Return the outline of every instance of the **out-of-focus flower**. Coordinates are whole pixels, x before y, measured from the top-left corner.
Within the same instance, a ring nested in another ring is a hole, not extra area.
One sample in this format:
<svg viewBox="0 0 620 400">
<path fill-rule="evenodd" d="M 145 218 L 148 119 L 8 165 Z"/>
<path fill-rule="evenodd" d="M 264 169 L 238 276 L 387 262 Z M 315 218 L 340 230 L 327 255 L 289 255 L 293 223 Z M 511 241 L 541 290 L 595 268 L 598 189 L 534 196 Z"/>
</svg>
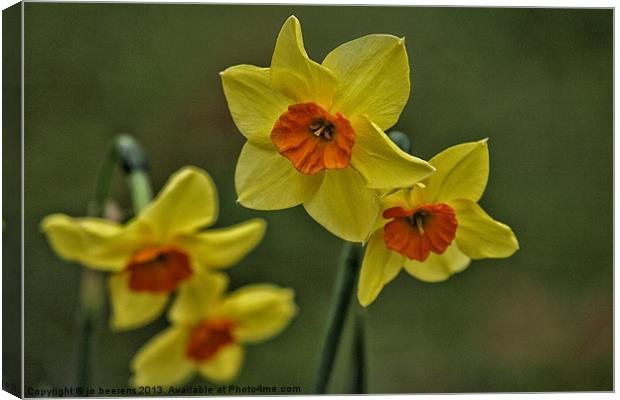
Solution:
<svg viewBox="0 0 620 400">
<path fill-rule="evenodd" d="M 292 15 L 285 22 L 278 36 L 270 68 L 242 65 L 231 67 L 221 73 L 224 91 L 232 117 L 241 133 L 248 139 L 238 160 L 235 179 L 239 203 L 250 208 L 264 210 L 284 209 L 301 204 L 312 217 L 332 233 L 344 239 L 357 242 L 366 240 L 380 206 L 377 190 L 381 189 L 407 186 L 428 176 L 434 170 L 429 164 L 400 150 L 383 132 L 396 123 L 409 96 L 410 88 L 408 59 L 403 39 L 388 35 L 368 35 L 343 44 L 330 52 L 321 64 L 312 61 L 305 52 L 299 20 Z"/>
<path fill-rule="evenodd" d="M 46 216 L 41 225 L 53 249 L 64 259 L 78 262 L 90 268 L 113 273 L 109 279 L 109 290 L 112 309 L 111 328 L 118 330 L 134 329 L 149 323 L 162 313 L 171 292 L 190 283 L 198 273 L 205 273 L 233 265 L 255 247 L 263 237 L 266 223 L 260 219 L 250 220 L 231 227 L 206 231 L 199 230 L 212 225 L 217 218 L 218 208 L 216 189 L 210 176 L 203 170 L 192 167 L 185 167 L 173 175 L 154 201 L 142 210 L 136 218 L 123 225 L 108 220 L 93 218 L 74 218 L 61 214 Z"/>
<path fill-rule="evenodd" d="M 178 299 L 174 302 L 169 314 L 172 326 L 161 332 L 142 347 L 133 358 L 130 366 L 133 372 L 132 385 L 139 386 L 181 384 L 189 379 L 197 372 L 205 378 L 218 383 L 230 381 L 237 375 L 243 362 L 244 352 L 242 344 L 262 342 L 275 336 L 285 328 L 296 312 L 293 291 L 266 284 L 255 284 L 246 286 L 224 296 L 228 280 L 222 275 L 202 275 L 181 289 Z"/>
<path fill-rule="evenodd" d="M 487 140 L 451 146 L 429 161 L 437 170 L 434 175 L 409 189 L 395 191 L 382 199 L 383 213 L 367 245 L 360 275 L 358 298 L 362 305 L 366 306 L 373 302 L 386 284 L 396 277 L 403 266 L 410 275 L 427 282 L 435 282 L 444 280 L 468 267 L 471 259 L 510 257 L 520 246 L 510 227 L 493 219 L 477 204 L 486 187 L 489 171 L 489 158 Z"/>
</svg>

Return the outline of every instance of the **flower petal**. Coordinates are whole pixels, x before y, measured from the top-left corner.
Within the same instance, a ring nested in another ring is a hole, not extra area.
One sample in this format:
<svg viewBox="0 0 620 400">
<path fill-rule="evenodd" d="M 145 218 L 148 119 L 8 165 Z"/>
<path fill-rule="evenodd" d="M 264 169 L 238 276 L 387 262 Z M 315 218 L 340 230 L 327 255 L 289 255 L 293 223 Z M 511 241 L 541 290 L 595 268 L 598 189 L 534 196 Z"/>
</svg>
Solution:
<svg viewBox="0 0 620 400">
<path fill-rule="evenodd" d="M 310 102 L 316 102 L 325 108 L 329 108 L 334 90 L 336 86 L 336 79 L 328 69 L 309 59 L 304 47 L 300 23 L 296 16 L 290 16 L 285 22 L 281 29 L 276 42 L 271 64 L 271 77 L 272 85 L 284 95 L 292 99 L 297 103 Z"/>
<path fill-rule="evenodd" d="M 457 243 L 453 242 L 442 254 L 432 252 L 424 262 L 419 262 L 415 260 L 405 259 L 404 267 L 407 272 L 414 277 L 425 282 L 438 282 L 446 280 L 452 275 L 465 269 L 469 266 L 471 260 L 459 250 Z"/>
<path fill-rule="evenodd" d="M 154 337 L 139 349 L 133 358 L 130 365 L 133 375 L 131 379 L 131 383 L 134 387 L 155 385 L 160 386 L 181 384 L 188 380 L 196 369 L 192 361 L 187 358 L 185 354 L 185 349 L 188 339 L 189 331 L 181 327 L 175 327 L 173 326 L 163 331 Z"/>
<path fill-rule="evenodd" d="M 138 219 L 147 223 L 156 231 L 160 240 L 165 241 L 178 234 L 191 233 L 197 229 L 211 224 L 217 219 L 218 209 L 218 202 L 216 188 L 208 173 L 198 168 L 187 166 L 173 174 L 155 200 L 151 203 L 138 215 Z"/>
<path fill-rule="evenodd" d="M 479 205 L 472 201 L 468 200 L 455 200 L 448 203 L 456 212 L 458 222 L 458 226 L 456 234 L 456 240 L 462 252 L 473 259 L 490 258 L 503 258 L 511 256 L 519 247 L 517 239 L 510 227 L 500 222 L 493 220 Z"/>
<path fill-rule="evenodd" d="M 310 201 L 304 202 L 304 206 L 310 216 L 332 233 L 345 240 L 360 242 L 367 240 L 379 212 L 380 204 L 378 195 L 375 190 L 367 188 L 358 172 L 351 168 L 340 170 L 326 170 L 323 181 L 318 191 Z"/>
<path fill-rule="evenodd" d="M 211 359 L 199 366 L 199 372 L 205 378 L 218 383 L 225 383 L 230 381 L 238 375 L 242 365 L 244 357 L 244 350 L 239 344 L 230 344 L 220 349 Z"/>
<path fill-rule="evenodd" d="M 273 210 L 289 208 L 300 204 L 313 196 L 319 186 L 323 176 L 319 174 L 311 176 L 302 174 L 295 169 L 290 161 L 273 149 L 268 150 L 247 142 L 244 146 L 238 159 L 235 177 L 235 183 L 239 202 L 246 207 L 261 210 Z"/>
<path fill-rule="evenodd" d="M 404 257 L 397 253 L 386 248 L 383 237 L 383 229 L 378 229 L 373 234 L 367 244 L 361 268 L 357 296 L 360 303 L 363 307 L 367 307 L 377 298 L 384 286 L 395 278 L 402 268 Z"/>
<path fill-rule="evenodd" d="M 219 268 L 232 266 L 238 262 L 258 244 L 262 239 L 264 235 L 266 227 L 266 222 L 262 219 L 254 219 L 230 227 L 219 229 L 214 229 L 192 235 L 187 235 L 175 238 L 174 244 L 188 252 L 194 261 L 207 268 Z"/>
<path fill-rule="evenodd" d="M 406 188 L 404 189 L 396 190 L 382 197 L 381 198 L 382 209 L 385 210 L 392 208 L 398 207 L 403 208 L 408 210 L 414 208 L 417 204 L 410 202 L 411 196 L 411 191 L 415 189 L 414 185 L 414 189 L 410 189 Z"/>
<path fill-rule="evenodd" d="M 149 236 L 148 228 L 144 225 L 137 223 L 131 224 L 126 227 L 111 221 L 92 218 L 74 218 L 61 214 L 55 214 L 45 217 L 41 224 L 41 228 L 46 235 L 54 251 L 66 260 L 75 261 L 91 268 L 108 271 L 117 271 L 125 267 L 132 254 L 142 246 L 142 242 Z"/>
<path fill-rule="evenodd" d="M 249 65 L 238 65 L 227 69 L 220 74 L 227 103 L 233 119 L 237 127 L 246 138 L 256 144 L 264 146 L 273 146 L 270 135 L 273 127 L 280 115 L 287 111 L 287 107 L 295 102 L 276 90 L 271 85 L 270 72 L 269 68 L 261 68 Z"/>
<path fill-rule="evenodd" d="M 409 66 L 404 40 L 390 35 L 368 35 L 343 44 L 338 47 L 328 54 L 323 63 L 338 79 L 338 84 L 334 97 L 332 108 L 342 113 L 346 116 L 365 115 L 382 129 L 387 129 L 396 123 L 408 99 L 410 91 Z"/>
<path fill-rule="evenodd" d="M 234 336 L 239 342 L 257 342 L 266 340 L 276 335 L 285 328 L 296 313 L 297 308 L 293 300 L 294 296 L 293 290 L 266 284 L 255 284 L 245 286 L 237 290 L 227 297 L 214 313 L 214 315 L 235 321 Z"/>
<path fill-rule="evenodd" d="M 196 272 L 194 276 L 179 287 L 177 296 L 168 313 L 169 320 L 178 324 L 190 324 L 197 323 L 205 317 L 211 308 L 216 305 L 228 287 L 228 279 L 225 275 L 218 273 L 212 273 Z"/>
<path fill-rule="evenodd" d="M 129 330 L 141 327 L 151 322 L 160 316 L 164 311 L 169 295 L 168 293 L 161 293 L 137 292 L 130 290 L 128 282 L 129 278 L 129 273 L 120 273 L 110 276 L 108 284 L 109 288 L 112 313 L 110 321 L 111 329 L 117 331 Z"/>
<path fill-rule="evenodd" d="M 352 166 L 361 174 L 369 188 L 386 189 L 410 187 L 432 174 L 434 169 L 430 164 L 423 160 L 408 154 L 400 149 L 377 125 L 362 117 L 354 120 L 353 125 L 356 133 L 356 137 L 351 162 Z"/>
<path fill-rule="evenodd" d="M 479 141 L 460 144 L 449 148 L 436 155 L 429 162 L 438 170 L 425 182 L 427 186 L 425 193 L 427 202 L 431 203 L 444 202 L 455 199 L 467 199 L 477 202 L 483 194 L 487 183 L 489 172 L 489 157 L 487 139 Z"/>
</svg>

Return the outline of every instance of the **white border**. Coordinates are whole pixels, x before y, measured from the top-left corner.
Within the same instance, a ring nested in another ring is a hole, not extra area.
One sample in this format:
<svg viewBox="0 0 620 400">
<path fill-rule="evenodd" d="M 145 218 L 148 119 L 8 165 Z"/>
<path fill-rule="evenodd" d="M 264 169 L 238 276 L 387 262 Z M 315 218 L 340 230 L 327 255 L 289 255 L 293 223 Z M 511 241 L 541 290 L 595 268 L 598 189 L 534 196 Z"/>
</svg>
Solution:
<svg viewBox="0 0 620 400">
<path fill-rule="evenodd" d="M 223 4 L 273 4 L 340 5 L 368 5 L 387 6 L 391 5 L 410 6 L 448 6 L 471 7 L 501 7 L 574 8 L 615 8 L 616 1 L 551 1 L 547 0 L 543 2 L 531 1 L 499 1 L 477 0 L 473 6 L 471 1 L 457 1 L 451 0 L 431 1 L 393 0 L 385 2 L 377 0 L 368 0 L 364 1 L 346 0 L 333 1 L 323 0 L 305 1 L 263 0 L 227 1 L 204 1 L 136 0 L 131 3 L 200 3 Z M 373 396 L 381 399 L 412 398 L 423 400 L 436 399 L 440 396 L 456 396 L 460 399 L 477 399 L 482 397 L 486 399 L 510 399 L 535 398 L 571 400 L 576 399 L 601 399 L 616 398 L 615 393 L 576 393 L 564 392 L 560 393 L 543 394 L 535 393 L 485 394 L 433 395 L 387 395 Z M 22 56 L 21 77 L 22 81 L 21 94 L 21 121 L 22 125 L 21 140 L 22 145 L 21 186 L 21 206 L 24 211 L 24 75 L 24 22 L 22 13 Z M 22 389 L 24 384 L 24 312 L 24 216 L 22 212 L 21 221 L 21 230 L 22 283 L 21 287 L 22 305 L 22 322 L 20 327 L 22 335 Z M 614 292 L 614 388 L 618 380 L 618 370 L 615 366 L 616 343 L 618 338 L 618 333 L 615 329 L 615 323 L 619 312 L 615 302 L 615 289 Z M 615 79 L 616 72 L 614 67 L 614 133 L 617 119 L 617 110 L 615 102 L 615 95 L 618 85 Z M 614 17 L 614 64 L 619 44 L 618 37 L 615 27 L 615 15 Z M 614 211 L 619 204 L 615 183 L 616 167 L 614 156 Z M 3 10 L 17 2 L 9 0 L 0 0 L 0 5 Z M 620 249 L 620 241 L 614 230 L 614 250 Z M 0 400 L 15 398 L 6 392 L 0 391 Z M 331 399 L 349 399 L 356 396 L 330 396 Z M 245 399 L 256 398 L 255 396 L 239 397 L 225 396 L 234 399 Z M 614 213 L 614 229 L 618 224 L 620 218 Z M 614 272 L 614 288 L 618 286 L 618 275 Z M 617 153 L 619 144 L 614 139 L 614 155 Z M 262 399 L 275 399 L 280 398 L 275 396 L 261 396 Z M 129 1 L 104 1 L 114 3 L 129 3 Z M 295 396 L 295 398 L 311 398 L 316 396 Z M 151 397 L 155 399 L 166 399 L 170 397 Z M 79 1 L 82 2 L 98 2 L 91 0 Z M 0 40 L 2 23 L 0 18 Z M 0 205 L 2 191 L 0 185 Z M 2 147 L 0 142 L 0 159 Z M 0 65 L 0 77 L 2 69 Z M 33 2 L 40 0 L 29 0 Z M 0 308 L 2 303 L 0 298 Z"/>
</svg>

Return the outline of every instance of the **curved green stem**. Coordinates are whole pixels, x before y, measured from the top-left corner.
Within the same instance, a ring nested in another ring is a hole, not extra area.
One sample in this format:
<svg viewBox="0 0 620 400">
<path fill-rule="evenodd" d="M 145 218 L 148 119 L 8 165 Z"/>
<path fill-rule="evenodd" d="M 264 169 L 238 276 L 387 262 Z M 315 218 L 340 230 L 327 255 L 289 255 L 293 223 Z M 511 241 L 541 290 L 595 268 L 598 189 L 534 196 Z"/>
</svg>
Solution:
<svg viewBox="0 0 620 400">
<path fill-rule="evenodd" d="M 145 206 L 149 204 L 152 198 L 152 192 L 149 177 L 145 170 L 137 170 L 127 174 L 127 184 L 131 193 L 131 197 L 134 211 L 137 215 Z"/>
<path fill-rule="evenodd" d="M 97 178 L 95 198 L 89 206 L 88 215 L 97 217 L 106 218 L 105 209 L 115 168 L 118 164 L 124 171 L 127 177 L 127 182 L 131 195 L 134 210 L 136 214 L 149 203 L 152 197 L 152 193 L 147 171 L 147 164 L 144 151 L 135 139 L 129 135 L 121 134 L 112 139 L 106 150 L 105 158 Z M 82 270 L 80 286 L 80 299 L 79 322 L 81 335 L 79 356 L 77 366 L 77 382 L 79 387 L 85 388 L 90 384 L 91 358 L 94 345 L 94 333 L 104 305 L 105 294 L 104 275 L 100 272 L 86 268 Z"/>
<path fill-rule="evenodd" d="M 95 198 L 89 205 L 88 214 L 91 216 L 102 218 L 104 217 L 106 203 L 109 193 L 111 185 L 113 173 L 117 162 L 115 148 L 113 141 L 107 145 L 104 161 L 97 176 Z"/>
<path fill-rule="evenodd" d="M 147 171 L 148 167 L 147 159 L 144 150 L 140 145 L 132 136 L 125 134 L 121 134 L 116 137 L 115 144 L 115 148 L 118 160 L 121 164 L 126 176 L 126 180 L 131 196 L 134 213 L 137 214 L 152 200 L 152 191 Z"/>
<path fill-rule="evenodd" d="M 339 265 L 334 297 L 329 316 L 327 330 L 323 345 L 320 362 L 315 384 L 314 394 L 325 394 L 333 368 L 336 355 L 341 338 L 343 329 L 354 287 L 355 279 L 359 270 L 360 254 L 360 246 L 356 244 L 347 242 L 344 247 Z"/>
<path fill-rule="evenodd" d="M 400 131 L 393 130 L 388 133 L 388 137 L 402 150 L 407 153 L 411 153 L 411 143 L 409 137 L 404 133 Z"/>
</svg>

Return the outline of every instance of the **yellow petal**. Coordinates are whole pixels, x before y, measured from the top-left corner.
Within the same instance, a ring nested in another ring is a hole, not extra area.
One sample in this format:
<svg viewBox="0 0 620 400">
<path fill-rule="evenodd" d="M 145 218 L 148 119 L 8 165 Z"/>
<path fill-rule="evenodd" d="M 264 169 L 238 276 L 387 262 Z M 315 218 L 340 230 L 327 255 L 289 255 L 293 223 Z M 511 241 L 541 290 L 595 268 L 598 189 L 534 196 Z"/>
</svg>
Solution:
<svg viewBox="0 0 620 400">
<path fill-rule="evenodd" d="M 271 87 L 270 73 L 269 68 L 261 68 L 249 65 L 239 65 L 227 69 L 220 74 L 226 99 L 233 119 L 237 127 L 246 138 L 256 144 L 264 146 L 273 146 L 270 135 L 274 124 L 281 114 L 287 111 L 288 106 L 295 102 Z"/>
<path fill-rule="evenodd" d="M 296 313 L 296 306 L 293 299 L 294 295 L 293 290 L 281 288 L 266 284 L 253 284 L 238 289 L 225 299 L 214 314 L 235 321 L 234 336 L 241 342 L 259 342 L 273 337 L 285 328 Z"/>
<path fill-rule="evenodd" d="M 365 115 L 382 129 L 387 129 L 396 123 L 408 99 L 410 91 L 409 66 L 404 40 L 390 35 L 368 35 L 343 44 L 338 47 L 328 54 L 323 63 L 338 79 L 338 84 L 332 106 L 333 110 L 341 112 L 346 116 Z"/>
<path fill-rule="evenodd" d="M 203 170 L 193 167 L 185 167 L 173 174 L 155 200 L 141 212 L 138 218 L 153 227 L 162 242 L 178 234 L 190 233 L 201 227 L 208 226 L 216 220 L 218 212 L 218 204 L 216 188 L 210 176 Z"/>
<path fill-rule="evenodd" d="M 309 102 L 315 102 L 325 108 L 329 108 L 336 83 L 336 79 L 328 69 L 309 59 L 304 47 L 300 23 L 296 17 L 292 16 L 285 21 L 278 36 L 271 63 L 271 79 L 273 86 L 283 94 L 298 103 Z"/>
<path fill-rule="evenodd" d="M 264 235 L 266 227 L 266 222 L 262 219 L 253 219 L 230 227 L 219 229 L 214 229 L 192 235 L 183 236 L 175 238 L 174 244 L 188 252 L 194 260 L 204 267 L 211 268 L 219 268 L 232 266 L 238 262 L 253 249 L 262 239 Z"/>
<path fill-rule="evenodd" d="M 402 268 L 404 257 L 398 253 L 387 249 L 383 239 L 383 229 L 378 229 L 373 234 L 367 244 L 361 268 L 357 296 L 361 305 L 365 307 L 369 305 L 377 298 L 384 286 L 395 278 Z"/>
<path fill-rule="evenodd" d="M 487 183 L 489 172 L 489 159 L 487 139 L 479 141 L 460 144 L 449 148 L 438 154 L 429 161 L 437 170 L 426 182 L 426 200 L 430 203 L 444 202 L 454 199 L 467 199 L 477 202 L 483 194 Z"/>
<path fill-rule="evenodd" d="M 147 227 L 140 224 L 131 224 L 125 227 L 109 220 L 90 218 L 73 218 L 60 214 L 54 214 L 46 217 L 40 225 L 55 252 L 66 260 L 75 261 L 92 268 L 109 271 L 117 271 L 125 267 L 132 254 L 142 246 L 142 241 L 149 236 Z"/>
<path fill-rule="evenodd" d="M 387 194 L 385 194 L 379 191 L 380 196 L 380 200 L 379 211 L 376 216 L 375 220 L 370 231 L 371 233 L 380 228 L 382 229 L 389 220 L 384 218 L 382 214 L 386 210 L 393 207 L 401 207 L 406 209 L 410 207 L 407 206 L 407 193 L 403 190 L 397 190 Z"/>
<path fill-rule="evenodd" d="M 457 244 L 454 241 L 442 254 L 438 254 L 431 252 L 429 256 L 424 262 L 420 262 L 413 260 L 406 259 L 404 266 L 405 270 L 414 277 L 425 282 L 439 282 L 447 279 L 452 275 L 465 269 L 470 265 L 470 258 L 463 254 L 459 249 Z"/>
<path fill-rule="evenodd" d="M 462 252 L 472 259 L 491 258 L 503 258 L 511 256 L 519 247 L 517 239 L 510 227 L 500 222 L 493 220 L 479 205 L 472 201 L 468 200 L 455 200 L 448 203 L 456 212 L 458 224 L 456 235 L 456 240 Z"/>
<path fill-rule="evenodd" d="M 400 207 L 406 209 L 410 209 L 415 207 L 415 204 L 412 204 L 410 200 L 411 198 L 411 189 L 406 188 L 394 191 L 386 195 L 381 198 L 382 209 L 385 210 L 395 207 Z"/>
<path fill-rule="evenodd" d="M 207 314 L 209 310 L 217 304 L 228 286 L 228 279 L 225 275 L 217 273 L 207 273 L 195 272 L 194 276 L 179 287 L 177 296 L 168 313 L 168 317 L 172 322 L 180 324 L 189 324 L 196 323 L 203 319 Z"/>
<path fill-rule="evenodd" d="M 223 294 L 228 286 L 228 279 L 225 274 L 214 273 L 199 273 L 195 274 L 192 278 L 182 284 L 179 288 L 177 296 L 168 313 L 168 319 L 177 324 L 191 325 L 200 321 L 218 304 Z"/>
<path fill-rule="evenodd" d="M 185 349 L 188 339 L 189 331 L 181 327 L 171 327 L 161 332 L 140 348 L 132 360 L 130 365 L 133 375 L 131 381 L 132 386 L 136 387 L 141 386 L 157 386 L 178 385 L 186 382 L 192 375 L 196 369 L 194 365 L 185 355 Z"/>
<path fill-rule="evenodd" d="M 379 211 L 380 205 L 378 194 L 373 190 L 366 187 L 359 173 L 351 168 L 347 168 L 340 170 L 328 170 L 319 189 L 316 194 L 310 201 L 304 202 L 304 206 L 310 216 L 332 233 L 342 239 L 357 242 L 365 242 L 370 234 Z"/>
<path fill-rule="evenodd" d="M 293 207 L 312 197 L 320 185 L 323 175 L 319 174 L 312 176 L 303 174 L 297 171 L 289 160 L 282 156 L 274 149 L 268 150 L 247 142 L 244 146 L 238 160 L 235 177 L 235 183 L 239 202 L 246 207 L 261 210 L 275 210 Z"/>
<path fill-rule="evenodd" d="M 239 344 L 231 344 L 222 348 L 210 359 L 198 367 L 200 374 L 207 379 L 217 383 L 225 383 L 234 379 L 238 374 L 242 365 L 244 356 L 244 350 Z"/>
<path fill-rule="evenodd" d="M 137 292 L 130 290 L 128 285 L 129 273 L 119 273 L 110 276 L 108 284 L 109 288 L 111 308 L 111 314 L 110 325 L 112 330 L 121 331 L 135 329 L 143 326 L 153 321 L 163 313 L 169 296 L 167 293 L 161 293 Z"/>
<path fill-rule="evenodd" d="M 430 164 L 399 149 L 378 126 L 361 117 L 354 120 L 354 127 L 356 134 L 351 163 L 354 168 L 361 174 L 368 187 L 378 189 L 410 187 L 432 174 L 434 169 Z"/>
</svg>

